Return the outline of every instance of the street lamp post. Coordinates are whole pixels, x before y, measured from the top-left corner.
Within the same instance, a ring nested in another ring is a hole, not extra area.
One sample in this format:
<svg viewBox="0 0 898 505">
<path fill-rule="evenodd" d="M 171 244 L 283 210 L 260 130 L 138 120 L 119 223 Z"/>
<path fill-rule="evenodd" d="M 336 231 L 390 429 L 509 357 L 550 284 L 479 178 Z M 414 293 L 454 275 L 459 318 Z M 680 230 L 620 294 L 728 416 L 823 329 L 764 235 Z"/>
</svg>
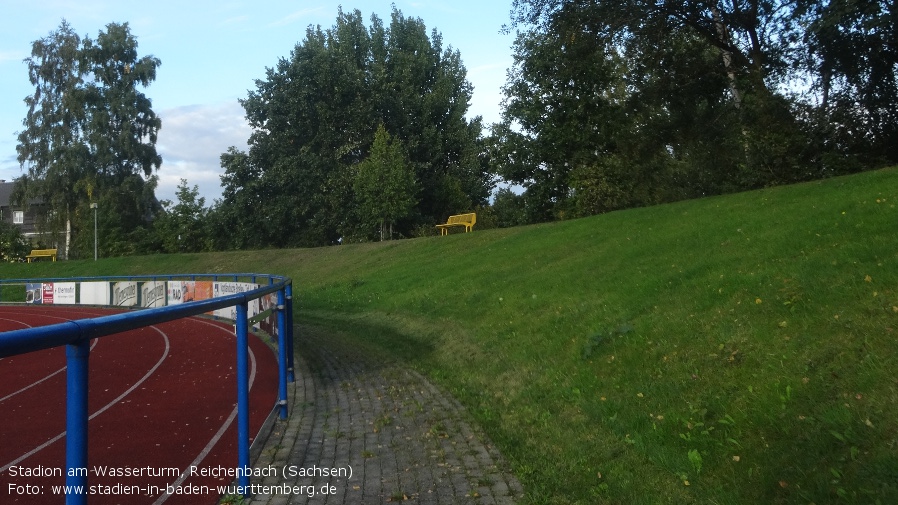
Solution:
<svg viewBox="0 0 898 505">
<path fill-rule="evenodd" d="M 97 229 L 97 213 L 98 203 L 91 203 L 90 208 L 94 210 L 94 260 L 97 261 L 98 240 Z"/>
</svg>

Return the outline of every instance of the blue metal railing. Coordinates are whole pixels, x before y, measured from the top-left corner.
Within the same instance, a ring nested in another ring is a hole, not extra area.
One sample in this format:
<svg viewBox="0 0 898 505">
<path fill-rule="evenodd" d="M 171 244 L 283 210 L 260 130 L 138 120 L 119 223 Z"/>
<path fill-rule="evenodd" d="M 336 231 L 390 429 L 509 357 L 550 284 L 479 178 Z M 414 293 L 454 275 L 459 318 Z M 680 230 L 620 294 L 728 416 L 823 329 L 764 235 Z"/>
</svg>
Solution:
<svg viewBox="0 0 898 505">
<path fill-rule="evenodd" d="M 169 281 L 202 278 L 220 282 L 224 279 L 235 282 L 247 277 L 255 284 L 259 278 L 267 279 L 268 283 L 250 291 L 180 304 L 73 321 L 0 333 L 0 358 L 61 346 L 67 346 L 66 453 L 66 485 L 71 489 L 84 489 L 84 493 L 66 495 L 66 505 L 83 505 L 87 503 L 87 472 L 76 471 L 88 467 L 87 455 L 88 395 L 88 363 L 92 339 L 178 319 L 202 314 L 222 308 L 236 307 L 237 367 L 237 394 L 238 468 L 250 468 L 249 433 L 248 312 L 249 301 L 277 292 L 277 305 L 273 310 L 277 312 L 278 338 L 279 387 L 278 411 L 281 419 L 287 419 L 287 382 L 293 382 L 292 281 L 287 277 L 262 274 L 185 274 L 179 275 L 127 276 L 32 279 L 0 279 L 0 288 L 5 284 L 105 281 Z M 240 472 L 237 484 L 245 489 L 249 486 L 249 472 Z"/>
</svg>

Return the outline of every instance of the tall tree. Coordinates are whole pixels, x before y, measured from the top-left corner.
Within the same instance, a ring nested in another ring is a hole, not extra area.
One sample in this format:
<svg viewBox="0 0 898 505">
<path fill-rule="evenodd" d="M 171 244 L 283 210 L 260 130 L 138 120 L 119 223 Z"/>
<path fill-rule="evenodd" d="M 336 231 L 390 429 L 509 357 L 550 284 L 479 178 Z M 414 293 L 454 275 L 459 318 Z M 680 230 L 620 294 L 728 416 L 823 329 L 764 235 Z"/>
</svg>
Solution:
<svg viewBox="0 0 898 505">
<path fill-rule="evenodd" d="M 89 154 L 83 129 L 87 120 L 84 80 L 87 65 L 82 50 L 81 39 L 64 19 L 58 29 L 32 44 L 31 56 L 27 59 L 29 81 L 35 88 L 34 94 L 25 98 L 28 111 L 23 123 L 25 128 L 18 136 L 17 154 L 20 165 L 28 164 L 28 173 L 20 178 L 19 185 L 28 192 L 21 195 L 23 205 L 29 198 L 40 198 L 51 211 L 43 216 L 52 232 L 58 233 L 62 227 L 66 228 L 65 252 L 68 252 L 72 211 L 77 201 L 75 185 L 83 177 Z"/>
<path fill-rule="evenodd" d="M 185 252 L 197 252 L 207 250 L 209 246 L 206 230 L 206 221 L 209 211 L 205 205 L 205 198 L 199 196 L 198 186 L 189 187 L 186 179 L 182 178 L 176 192 L 177 202 L 165 200 L 161 203 L 164 208 L 163 212 L 154 223 L 154 227 L 160 239 L 163 251 L 168 253 Z"/>
<path fill-rule="evenodd" d="M 730 78 L 735 101 L 740 101 L 744 91 L 763 92 L 786 75 L 796 39 L 792 26 L 787 24 L 793 12 L 801 3 L 788 0 L 735 0 L 731 2 L 704 0 L 685 2 L 674 0 L 627 0 L 584 2 L 572 0 L 513 0 L 512 23 L 532 26 L 541 31 L 551 27 L 568 31 L 582 22 L 603 39 L 621 42 L 645 42 L 657 40 L 657 28 L 687 29 L 720 52 L 722 67 Z"/>
<path fill-rule="evenodd" d="M 112 23 L 99 33 L 96 41 L 86 39 L 83 50 L 89 66 L 88 71 L 93 78 L 87 85 L 87 105 L 90 116 L 86 130 L 88 144 L 91 148 L 92 174 L 96 174 L 100 184 L 117 184 L 122 178 L 135 174 L 148 177 L 161 166 L 162 160 L 155 149 L 161 122 L 153 110 L 151 100 L 140 91 L 138 87 L 148 87 L 156 78 L 156 71 L 162 61 L 152 56 L 138 57 L 136 39 L 132 36 L 127 23 L 121 24 Z"/>
<path fill-rule="evenodd" d="M 277 226 L 283 224 L 278 217 L 268 214 L 272 209 L 270 193 L 266 185 L 267 181 L 262 181 L 261 172 L 254 165 L 248 154 L 232 146 L 220 156 L 220 163 L 225 173 L 221 177 L 223 189 L 223 199 L 215 202 L 208 217 L 211 228 L 210 235 L 213 250 L 221 250 L 263 248 L 276 245 L 265 241 L 270 237 L 279 236 Z"/>
<path fill-rule="evenodd" d="M 161 122 L 152 109 L 150 100 L 137 88 L 148 86 L 155 78 L 160 61 L 152 56 L 137 57 L 137 40 L 131 35 L 128 24 L 110 24 L 98 34 L 96 41 L 78 36 L 65 20 L 59 28 L 46 37 L 33 43 L 31 57 L 25 60 L 35 92 L 24 100 L 29 109 L 23 123 L 25 128 L 18 136 L 18 160 L 28 171 L 20 179 L 25 198 L 43 200 L 47 210 L 47 225 L 53 233 L 65 227 L 66 255 L 78 224 L 76 210 L 88 199 L 116 189 L 127 181 L 142 187 L 131 190 L 132 197 L 145 199 L 136 206 L 152 208 L 155 198 L 142 188 L 153 171 L 161 166 L 161 157 L 156 153 L 155 146 Z M 118 208 L 103 208 L 110 222 L 119 222 L 115 229 L 132 229 L 145 223 L 150 214 L 123 212 Z M 123 222 L 126 216 L 136 216 L 137 222 Z"/>
<path fill-rule="evenodd" d="M 874 0 L 831 0 L 826 2 L 807 2 L 806 10 L 796 17 L 796 22 L 808 27 L 804 35 L 806 67 L 820 106 L 811 112 L 819 144 L 814 146 L 822 153 L 830 152 L 829 163 L 836 157 L 849 158 L 849 164 L 873 165 L 898 163 L 898 111 L 895 106 L 898 101 L 898 6 L 893 2 L 882 2 Z M 838 172 L 840 167 L 832 167 Z"/>
<path fill-rule="evenodd" d="M 515 65 L 509 73 L 503 122 L 494 128 L 494 162 L 505 179 L 526 186 L 530 220 L 591 213 L 668 200 L 792 182 L 831 175 L 834 158 L 865 151 L 887 160 L 885 145 L 894 145 L 895 123 L 894 103 L 896 74 L 893 7 L 869 0 L 778 0 L 694 1 L 600 0 L 589 2 L 570 0 L 514 0 L 511 26 L 519 31 L 515 46 Z M 852 169 L 875 166 L 870 156 Z M 803 96 L 795 92 L 809 82 L 815 85 Z"/>
<path fill-rule="evenodd" d="M 399 141 L 392 138 L 381 124 L 377 130 L 368 158 L 358 165 L 353 187 L 355 192 L 360 220 L 363 224 L 373 218 L 379 226 L 380 240 L 385 236 L 393 239 L 393 225 L 399 220 L 408 216 L 417 201 L 415 197 L 416 185 L 413 170 Z"/>
<path fill-rule="evenodd" d="M 262 245 L 319 245 L 329 243 L 359 227 L 353 183 L 355 165 L 368 158 L 378 124 L 405 147 L 421 196 L 408 218 L 396 223 L 400 233 L 408 235 L 416 225 L 434 223 L 487 199 L 491 182 L 481 156 L 480 119 L 465 119 L 471 92 L 458 51 L 443 49 L 441 37 L 434 30 L 429 37 L 423 23 L 394 11 L 389 26 L 373 15 L 370 28 L 366 27 L 360 11 L 340 12 L 333 28 L 309 27 L 304 40 L 295 46 L 289 58 L 282 58 L 241 102 L 253 131 L 248 154 L 229 151 L 224 182 L 224 198 L 219 206 L 222 215 L 237 215 L 233 210 L 247 200 L 243 195 L 250 193 L 265 197 L 256 202 L 256 214 L 270 217 L 272 225 L 251 230 L 245 240 Z"/>
</svg>

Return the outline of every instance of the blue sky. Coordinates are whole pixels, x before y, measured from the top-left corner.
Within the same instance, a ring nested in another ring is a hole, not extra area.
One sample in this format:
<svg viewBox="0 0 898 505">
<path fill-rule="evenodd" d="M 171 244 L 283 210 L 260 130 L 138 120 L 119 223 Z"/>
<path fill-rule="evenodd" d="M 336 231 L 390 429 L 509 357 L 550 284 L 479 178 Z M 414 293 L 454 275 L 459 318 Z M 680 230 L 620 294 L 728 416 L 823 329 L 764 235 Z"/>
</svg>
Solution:
<svg viewBox="0 0 898 505">
<path fill-rule="evenodd" d="M 155 82 L 143 89 L 163 123 L 156 148 L 163 158 L 157 197 L 172 200 L 181 177 L 196 185 L 209 204 L 221 195 L 219 155 L 232 145 L 244 150 L 250 133 L 237 99 L 244 98 L 256 79 L 264 79 L 265 72 L 303 40 L 308 25 L 334 26 L 340 4 L 344 11 L 360 10 L 367 21 L 373 13 L 388 23 L 393 4 L 406 16 L 421 18 L 429 30 L 436 29 L 443 35 L 443 44 L 458 49 L 474 89 L 468 116 L 481 115 L 486 125 L 499 121 L 502 86 L 512 62 L 512 36 L 500 33 L 503 25 L 508 23 L 511 1 L 421 0 L 319 2 L 312 0 L 276 1 L 216 0 L 161 0 L 136 2 L 129 0 L 0 0 L 3 14 L 0 18 L 0 179 L 11 180 L 23 173 L 16 159 L 16 132 L 20 131 L 26 111 L 23 99 L 32 92 L 23 60 L 29 56 L 32 42 L 53 32 L 65 18 L 79 35 L 93 37 L 110 22 L 127 22 L 138 41 L 138 55 L 152 55 L 162 60 Z"/>
</svg>

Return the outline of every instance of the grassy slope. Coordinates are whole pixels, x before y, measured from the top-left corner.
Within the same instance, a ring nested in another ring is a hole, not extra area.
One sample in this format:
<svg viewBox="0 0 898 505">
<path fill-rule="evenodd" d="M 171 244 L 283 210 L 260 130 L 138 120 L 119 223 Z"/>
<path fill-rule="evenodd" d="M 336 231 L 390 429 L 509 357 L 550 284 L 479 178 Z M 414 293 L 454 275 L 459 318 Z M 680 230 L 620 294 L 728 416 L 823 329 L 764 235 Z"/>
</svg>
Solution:
<svg viewBox="0 0 898 505">
<path fill-rule="evenodd" d="M 898 353 L 893 328 L 898 322 L 898 170 L 892 169 L 821 182 L 628 211 L 560 223 L 397 242 L 302 250 L 149 257 L 0 267 L 4 277 L 203 271 L 261 271 L 291 275 L 296 283 L 298 322 L 328 328 L 341 338 L 403 360 L 420 369 L 456 394 L 510 459 L 533 502 L 542 503 L 886 503 L 898 503 Z"/>
</svg>

